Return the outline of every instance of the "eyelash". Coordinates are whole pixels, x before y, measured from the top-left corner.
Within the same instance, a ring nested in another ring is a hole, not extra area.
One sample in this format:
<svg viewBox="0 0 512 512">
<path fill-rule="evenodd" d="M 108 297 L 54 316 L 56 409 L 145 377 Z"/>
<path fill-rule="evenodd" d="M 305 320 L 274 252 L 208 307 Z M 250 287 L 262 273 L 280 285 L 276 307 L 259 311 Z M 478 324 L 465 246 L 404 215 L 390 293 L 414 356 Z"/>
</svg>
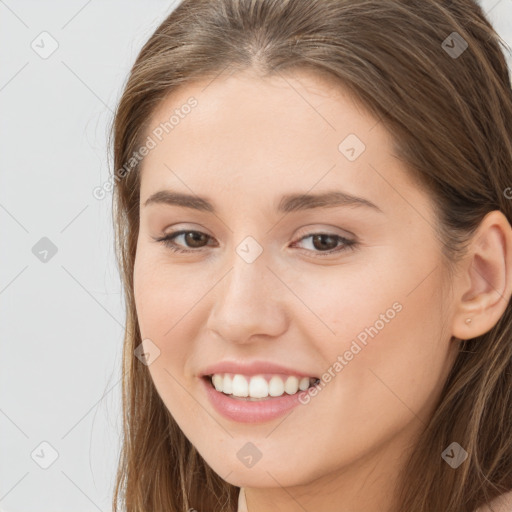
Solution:
<svg viewBox="0 0 512 512">
<path fill-rule="evenodd" d="M 356 241 L 347 239 L 339 235 L 319 232 L 321 233 L 312 233 L 302 237 L 294 243 L 300 242 L 305 239 L 317 235 L 325 235 L 336 238 L 336 239 L 344 244 L 341 248 L 332 249 L 328 251 L 312 251 L 318 253 L 315 257 L 321 257 L 330 255 L 334 253 L 340 253 L 349 250 L 355 250 L 358 244 Z M 167 234 L 166 236 L 158 238 L 154 238 L 155 241 L 162 243 L 173 252 L 180 253 L 186 253 L 201 252 L 203 248 L 197 249 L 183 249 L 179 247 L 174 243 L 173 239 L 180 235 L 189 233 L 204 234 L 210 238 L 209 235 L 195 230 L 180 230 L 175 232 Z M 311 250 L 304 249 L 309 252 Z"/>
</svg>

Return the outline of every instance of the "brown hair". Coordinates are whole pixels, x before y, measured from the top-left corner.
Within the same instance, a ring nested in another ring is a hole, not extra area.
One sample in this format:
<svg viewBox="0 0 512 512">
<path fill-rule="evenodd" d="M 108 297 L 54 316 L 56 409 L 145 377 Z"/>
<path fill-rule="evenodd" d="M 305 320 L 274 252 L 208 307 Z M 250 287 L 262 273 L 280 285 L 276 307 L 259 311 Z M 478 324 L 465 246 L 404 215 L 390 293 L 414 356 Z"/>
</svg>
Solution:
<svg viewBox="0 0 512 512">
<path fill-rule="evenodd" d="M 186 512 L 191 506 L 202 512 L 236 511 L 238 487 L 226 483 L 210 468 L 181 431 L 157 393 L 147 368 L 134 357 L 134 350 L 141 342 L 133 293 L 133 272 L 139 225 L 140 175 L 137 161 L 127 169 L 126 164 L 145 139 L 151 115 L 169 92 L 196 79 L 215 76 L 225 69 L 240 70 L 252 68 L 265 77 L 284 70 L 307 68 L 338 81 L 393 134 L 398 154 L 414 178 L 429 192 L 437 207 L 438 234 L 449 266 L 465 253 L 467 241 L 487 212 L 500 209 L 511 223 L 512 205 L 503 192 L 512 184 L 512 91 L 501 40 L 474 0 L 183 0 L 165 19 L 142 48 L 128 78 L 112 126 L 114 166 L 117 170 L 113 199 L 116 256 L 124 287 L 127 318 L 123 357 L 123 441 L 113 501 L 116 512 L 120 502 L 127 512 Z M 396 511 L 430 512 L 434 511 L 469 512 L 512 488 L 512 310 L 509 302 L 505 313 L 491 330 L 478 338 L 461 341 L 460 350 L 435 411 L 401 475 L 400 488 L 396 490 Z M 441 459 L 441 452 L 455 440 L 470 454 L 468 460 L 455 471 Z M 449 53 L 459 35 L 469 46 L 460 56 Z"/>
</svg>

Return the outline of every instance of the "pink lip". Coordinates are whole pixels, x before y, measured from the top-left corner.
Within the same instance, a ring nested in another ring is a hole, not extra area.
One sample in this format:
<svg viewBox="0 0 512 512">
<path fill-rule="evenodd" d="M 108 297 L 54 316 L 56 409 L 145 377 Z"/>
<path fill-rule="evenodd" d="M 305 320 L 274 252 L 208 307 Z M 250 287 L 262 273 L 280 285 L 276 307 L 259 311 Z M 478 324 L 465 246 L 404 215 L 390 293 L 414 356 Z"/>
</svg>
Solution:
<svg viewBox="0 0 512 512">
<path fill-rule="evenodd" d="M 274 397 L 259 401 L 247 401 L 237 399 L 216 390 L 211 383 L 208 377 L 200 377 L 208 397 L 212 405 L 216 411 L 225 417 L 236 422 L 248 423 L 265 422 L 280 417 L 298 405 L 302 403 L 299 398 L 307 394 L 307 390 L 291 395 L 284 394 L 282 397 Z"/>
<path fill-rule="evenodd" d="M 251 376 L 259 374 L 280 374 L 293 375 L 299 377 L 317 377 L 311 373 L 307 373 L 270 362 L 260 361 L 255 361 L 248 363 L 237 363 L 233 361 L 225 361 L 210 366 L 204 369 L 200 374 L 200 376 L 205 376 L 217 373 L 230 373 Z"/>
</svg>

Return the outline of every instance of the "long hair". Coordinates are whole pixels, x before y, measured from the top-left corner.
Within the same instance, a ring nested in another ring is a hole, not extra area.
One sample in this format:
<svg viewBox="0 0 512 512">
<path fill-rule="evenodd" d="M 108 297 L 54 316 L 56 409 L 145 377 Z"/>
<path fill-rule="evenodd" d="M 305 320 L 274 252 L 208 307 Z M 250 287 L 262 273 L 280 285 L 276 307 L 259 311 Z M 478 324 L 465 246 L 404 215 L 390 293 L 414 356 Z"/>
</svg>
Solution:
<svg viewBox="0 0 512 512">
<path fill-rule="evenodd" d="M 216 76 L 223 70 L 255 69 L 262 76 L 270 76 L 284 70 L 307 69 L 337 81 L 392 133 L 396 152 L 413 178 L 433 198 L 443 254 L 450 269 L 465 253 L 468 241 L 487 212 L 499 209 L 512 223 L 512 205 L 504 191 L 512 185 L 512 96 L 510 78 L 503 50 L 508 49 L 474 0 L 183 0 L 163 21 L 142 48 L 127 79 L 113 121 L 110 137 L 115 171 L 113 202 L 116 259 L 122 279 L 126 308 L 126 327 L 123 352 L 123 437 L 113 500 L 114 511 L 139 512 L 187 512 L 191 507 L 203 512 L 235 512 L 239 488 L 224 481 L 211 469 L 181 431 L 157 393 L 146 366 L 133 355 L 141 340 L 134 301 L 133 272 L 139 226 L 140 177 L 138 160 L 132 157 L 145 140 L 151 114 L 171 91 L 196 79 Z M 400 476 L 395 511 L 431 512 L 435 511 L 470 512 L 512 488 L 512 314 L 510 301 L 504 314 L 490 331 L 476 338 L 461 341 L 460 349 L 435 409 Z M 470 455 L 456 471 L 443 461 L 440 454 L 455 439 Z"/>
</svg>

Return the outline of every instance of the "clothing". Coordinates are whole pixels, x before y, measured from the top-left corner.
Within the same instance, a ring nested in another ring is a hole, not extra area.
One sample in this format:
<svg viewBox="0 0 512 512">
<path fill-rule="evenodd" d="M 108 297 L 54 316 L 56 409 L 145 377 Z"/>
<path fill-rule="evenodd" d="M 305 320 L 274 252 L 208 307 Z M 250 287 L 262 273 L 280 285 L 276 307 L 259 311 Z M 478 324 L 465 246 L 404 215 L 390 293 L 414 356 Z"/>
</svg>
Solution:
<svg viewBox="0 0 512 512">
<path fill-rule="evenodd" d="M 242 486 L 240 489 L 239 495 L 237 512 L 248 512 L 247 507 L 245 496 L 244 488 Z"/>
</svg>

